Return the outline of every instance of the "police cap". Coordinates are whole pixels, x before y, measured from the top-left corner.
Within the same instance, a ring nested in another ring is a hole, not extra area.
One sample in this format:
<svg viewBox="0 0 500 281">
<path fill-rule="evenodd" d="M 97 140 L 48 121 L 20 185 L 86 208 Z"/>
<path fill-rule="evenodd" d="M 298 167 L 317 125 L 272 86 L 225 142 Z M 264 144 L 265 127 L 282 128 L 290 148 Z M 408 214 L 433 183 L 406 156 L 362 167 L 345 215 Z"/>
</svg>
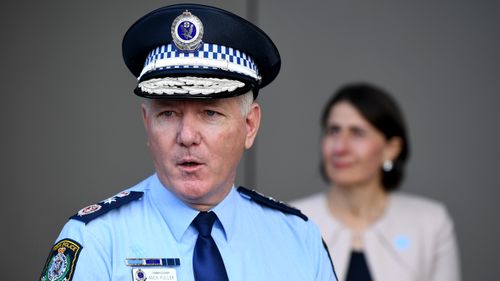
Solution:
<svg viewBox="0 0 500 281">
<path fill-rule="evenodd" d="M 136 21 L 128 30 L 123 38 L 122 47 L 123 57 L 126 65 L 138 81 L 135 93 L 140 96 L 150 98 L 169 98 L 182 99 L 205 98 L 219 98 L 236 96 L 253 90 L 255 98 L 259 89 L 269 84 L 278 74 L 281 64 L 279 52 L 270 38 L 258 27 L 246 20 L 230 12 L 210 6 L 195 4 L 178 4 L 160 8 L 149 13 Z"/>
</svg>

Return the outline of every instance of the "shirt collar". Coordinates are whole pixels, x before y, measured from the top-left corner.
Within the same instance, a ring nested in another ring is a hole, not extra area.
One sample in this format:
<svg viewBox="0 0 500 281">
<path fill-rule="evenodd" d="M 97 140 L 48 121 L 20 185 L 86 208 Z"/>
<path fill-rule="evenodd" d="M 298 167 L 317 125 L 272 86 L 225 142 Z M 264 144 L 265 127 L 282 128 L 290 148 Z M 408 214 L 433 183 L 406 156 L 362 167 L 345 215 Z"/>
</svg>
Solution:
<svg viewBox="0 0 500 281">
<path fill-rule="evenodd" d="M 221 229 L 224 234 L 227 241 L 231 240 L 235 227 L 236 216 L 239 208 L 237 208 L 237 201 L 240 197 L 234 186 L 233 186 L 230 191 L 228 195 L 217 205 L 212 209 L 216 214 L 220 222 L 222 229 Z M 214 226 L 216 227 L 219 225 L 217 224 Z"/>
<path fill-rule="evenodd" d="M 156 174 L 152 177 L 151 188 L 152 201 L 154 203 L 177 241 L 179 243 L 188 229 L 192 221 L 199 212 L 187 205 L 181 200 L 174 195 L 171 191 L 162 184 Z M 211 210 L 215 212 L 219 220 L 220 221 L 213 226 L 221 229 L 225 236 L 226 240 L 230 240 L 234 229 L 236 206 L 236 201 L 238 198 L 238 193 L 233 186 L 227 196 L 217 205 Z"/>
</svg>

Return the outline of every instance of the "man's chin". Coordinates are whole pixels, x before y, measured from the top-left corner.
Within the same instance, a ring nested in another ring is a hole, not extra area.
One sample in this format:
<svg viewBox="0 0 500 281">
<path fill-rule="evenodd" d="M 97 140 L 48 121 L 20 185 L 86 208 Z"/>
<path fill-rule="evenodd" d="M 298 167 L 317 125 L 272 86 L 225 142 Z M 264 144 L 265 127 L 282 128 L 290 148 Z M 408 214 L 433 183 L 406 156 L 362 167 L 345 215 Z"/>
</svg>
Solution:
<svg viewBox="0 0 500 281">
<path fill-rule="evenodd" d="M 188 181 L 178 182 L 176 186 L 170 189 L 180 198 L 187 204 L 196 209 L 201 210 L 206 210 L 210 209 L 222 201 L 229 191 L 224 188 L 223 187 L 209 184 L 205 181 L 200 180 L 196 181 Z"/>
<path fill-rule="evenodd" d="M 191 202 L 195 202 L 202 201 L 214 188 L 210 186 L 205 182 L 201 180 L 191 180 L 187 181 L 183 181 L 176 184 L 174 188 L 179 196 Z"/>
</svg>

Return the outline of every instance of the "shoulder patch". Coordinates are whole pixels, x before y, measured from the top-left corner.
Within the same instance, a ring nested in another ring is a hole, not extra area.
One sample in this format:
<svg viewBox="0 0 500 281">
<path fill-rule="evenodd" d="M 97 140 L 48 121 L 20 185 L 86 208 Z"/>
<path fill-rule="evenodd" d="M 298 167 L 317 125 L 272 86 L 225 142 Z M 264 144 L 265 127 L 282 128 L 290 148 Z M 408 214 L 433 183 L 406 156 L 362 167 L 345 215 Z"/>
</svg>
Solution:
<svg viewBox="0 0 500 281">
<path fill-rule="evenodd" d="M 262 205 L 275 209 L 279 210 L 285 213 L 292 214 L 298 216 L 307 222 L 308 217 L 299 210 L 281 201 L 279 201 L 271 197 L 264 196 L 264 195 L 254 190 L 251 190 L 241 186 L 237 189 L 240 194 L 246 197 L 251 199 L 256 202 Z"/>
<path fill-rule="evenodd" d="M 102 201 L 99 203 L 90 205 L 81 209 L 77 214 L 76 214 L 69 218 L 81 221 L 86 224 L 96 218 L 114 209 L 116 209 L 130 202 L 137 200 L 143 196 L 143 192 L 133 191 L 123 191 L 114 196 Z"/>
<path fill-rule="evenodd" d="M 64 239 L 55 243 L 48 257 L 40 279 L 42 281 L 63 280 L 68 281 L 72 280 L 77 260 L 82 248 L 82 246 L 77 242 L 73 240 L 69 239 Z"/>
</svg>

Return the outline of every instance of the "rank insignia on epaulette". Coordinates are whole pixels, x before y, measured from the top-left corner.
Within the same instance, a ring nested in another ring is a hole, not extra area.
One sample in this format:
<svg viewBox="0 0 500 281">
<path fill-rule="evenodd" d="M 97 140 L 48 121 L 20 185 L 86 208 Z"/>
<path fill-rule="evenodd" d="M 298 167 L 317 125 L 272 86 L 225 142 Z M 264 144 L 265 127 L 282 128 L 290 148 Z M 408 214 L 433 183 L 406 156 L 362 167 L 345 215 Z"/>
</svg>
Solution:
<svg viewBox="0 0 500 281">
<path fill-rule="evenodd" d="M 93 204 L 83 208 L 79 211 L 77 215 L 81 217 L 98 211 L 102 208 L 101 205 L 97 204 Z"/>
<path fill-rule="evenodd" d="M 143 192 L 131 191 L 123 191 L 111 197 L 96 204 L 93 204 L 83 208 L 76 214 L 69 218 L 74 219 L 87 223 L 96 218 L 114 209 L 116 209 L 132 201 L 137 200 L 143 196 Z"/>
<path fill-rule="evenodd" d="M 64 239 L 57 242 L 52 248 L 52 250 L 47 259 L 46 264 L 42 272 L 41 281 L 46 281 L 61 280 L 68 281 L 72 280 L 73 275 L 75 268 L 76 263 L 82 247 L 79 243 L 73 240 L 69 239 Z"/>
<path fill-rule="evenodd" d="M 275 199 L 271 197 L 268 197 L 262 194 L 255 190 L 251 190 L 241 186 L 236 190 L 241 194 L 248 198 L 249 198 L 262 205 L 275 209 L 279 210 L 285 213 L 292 214 L 298 216 L 307 222 L 308 217 L 299 210 L 281 201 Z"/>
</svg>

